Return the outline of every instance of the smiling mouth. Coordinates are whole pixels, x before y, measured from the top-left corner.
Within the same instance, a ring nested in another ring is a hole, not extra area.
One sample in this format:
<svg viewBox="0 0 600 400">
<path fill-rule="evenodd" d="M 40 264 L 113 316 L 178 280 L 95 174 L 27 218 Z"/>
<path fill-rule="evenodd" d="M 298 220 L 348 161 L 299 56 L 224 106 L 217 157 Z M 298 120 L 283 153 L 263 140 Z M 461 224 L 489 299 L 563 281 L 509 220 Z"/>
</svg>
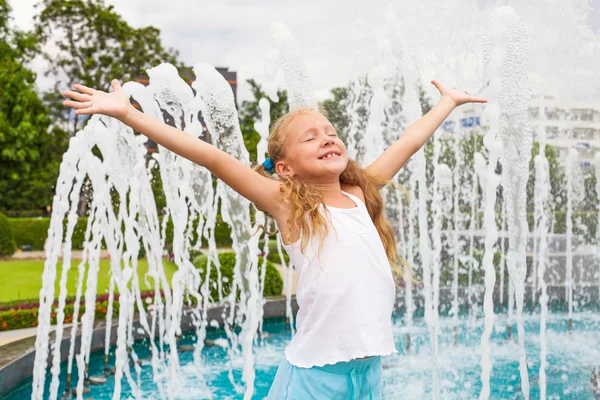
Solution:
<svg viewBox="0 0 600 400">
<path fill-rule="evenodd" d="M 331 159 L 340 157 L 340 154 L 338 153 L 329 153 L 321 157 L 319 157 L 320 160 Z"/>
</svg>

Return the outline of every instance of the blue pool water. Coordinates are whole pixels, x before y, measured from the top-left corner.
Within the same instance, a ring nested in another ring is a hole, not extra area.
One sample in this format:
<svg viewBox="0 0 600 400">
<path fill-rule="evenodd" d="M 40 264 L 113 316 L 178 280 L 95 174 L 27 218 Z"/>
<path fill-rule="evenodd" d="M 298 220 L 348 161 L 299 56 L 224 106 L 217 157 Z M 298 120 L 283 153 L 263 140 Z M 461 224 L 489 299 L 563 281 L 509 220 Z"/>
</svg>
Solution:
<svg viewBox="0 0 600 400">
<path fill-rule="evenodd" d="M 548 399 L 594 399 L 590 384 L 592 368 L 600 369 L 600 315 L 596 312 L 583 312 L 574 315 L 572 334 L 568 334 L 568 323 L 564 314 L 549 315 L 547 339 L 548 352 L 547 391 Z M 439 342 L 438 368 L 443 399 L 472 399 L 478 397 L 480 389 L 480 338 L 483 326 L 481 320 L 470 322 L 464 318 L 456 328 L 458 344 L 453 345 L 455 327 L 451 319 L 442 318 Z M 384 358 L 384 398 L 389 399 L 415 399 L 430 398 L 432 386 L 429 335 L 424 322 L 418 319 L 410 330 L 413 345 L 408 353 L 405 349 L 407 331 L 401 319 L 394 325 L 398 354 Z M 174 394 L 176 399 L 241 399 L 243 395 L 237 392 L 229 377 L 229 364 L 233 365 L 233 381 L 241 388 L 242 355 L 238 354 L 231 360 L 223 347 L 215 346 L 203 349 L 203 366 L 195 366 L 192 353 L 180 353 L 181 385 Z M 515 340 L 506 341 L 506 319 L 498 315 L 492 339 L 493 343 L 492 354 L 493 370 L 491 379 L 492 399 L 521 399 L 518 365 L 518 348 Z M 257 343 L 255 350 L 256 367 L 255 400 L 266 396 L 285 347 L 290 338 L 283 319 L 265 321 L 266 338 Z M 532 399 L 539 398 L 538 372 L 539 368 L 539 315 L 525 316 L 527 353 Z M 134 371 L 133 378 L 139 380 L 145 399 L 160 399 L 149 362 L 144 362 L 140 370 L 139 379 Z M 115 378 L 109 377 L 107 385 L 91 387 L 91 393 L 83 397 L 98 400 L 111 398 Z M 2 400 L 23 400 L 31 397 L 31 380 L 30 380 Z M 90 366 L 90 375 L 101 375 L 103 367 L 103 351 L 92 354 Z M 143 341 L 135 344 L 135 349 L 142 359 L 149 356 L 148 343 Z M 122 399 L 133 398 L 127 381 L 123 379 Z M 67 366 L 63 363 L 59 393 L 63 393 Z M 209 339 L 225 337 L 222 331 L 209 332 Z M 194 337 L 186 336 L 179 344 L 193 344 Z M 202 370 L 201 378 L 198 378 L 197 367 Z M 77 382 L 77 373 L 75 369 L 73 381 Z M 516 337 L 516 325 L 513 330 Z M 110 355 L 114 357 L 114 348 Z"/>
</svg>

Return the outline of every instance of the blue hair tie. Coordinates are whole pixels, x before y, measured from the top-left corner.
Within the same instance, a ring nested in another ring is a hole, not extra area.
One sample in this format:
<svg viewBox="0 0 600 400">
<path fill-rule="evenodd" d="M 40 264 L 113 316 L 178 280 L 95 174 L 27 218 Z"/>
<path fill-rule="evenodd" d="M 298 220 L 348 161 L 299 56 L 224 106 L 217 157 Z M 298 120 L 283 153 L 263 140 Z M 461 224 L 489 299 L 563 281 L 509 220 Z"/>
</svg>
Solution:
<svg viewBox="0 0 600 400">
<path fill-rule="evenodd" d="M 266 172 L 271 173 L 273 172 L 275 166 L 271 159 L 270 158 L 266 158 L 263 162 L 262 164 L 266 171 Z"/>
</svg>

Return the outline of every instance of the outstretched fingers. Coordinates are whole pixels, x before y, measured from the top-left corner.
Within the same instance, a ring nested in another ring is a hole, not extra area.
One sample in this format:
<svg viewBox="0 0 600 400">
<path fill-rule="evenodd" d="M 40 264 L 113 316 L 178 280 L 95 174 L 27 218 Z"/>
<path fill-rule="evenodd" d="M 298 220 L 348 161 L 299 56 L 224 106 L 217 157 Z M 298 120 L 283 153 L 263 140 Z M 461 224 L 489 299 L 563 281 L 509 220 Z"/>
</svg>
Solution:
<svg viewBox="0 0 600 400">
<path fill-rule="evenodd" d="M 69 90 L 65 90 L 62 94 L 67 97 L 69 97 L 74 100 L 76 100 L 80 102 L 86 102 L 91 101 L 91 96 L 87 94 L 80 93 Z"/>
<path fill-rule="evenodd" d="M 487 103 L 487 99 L 479 97 L 475 97 L 471 96 L 470 100 L 469 100 L 470 102 L 479 103 Z"/>
<path fill-rule="evenodd" d="M 91 88 L 79 84 L 75 84 L 74 87 L 76 89 L 80 92 L 89 95 L 93 95 L 95 92 L 95 90 Z"/>
<path fill-rule="evenodd" d="M 90 107 L 78 109 L 76 109 L 74 113 L 77 115 L 88 115 L 95 114 L 99 113 L 99 110 L 97 106 L 90 106 Z"/>
<path fill-rule="evenodd" d="M 63 104 L 68 107 L 71 107 L 77 109 L 83 109 L 92 107 L 92 106 L 91 102 L 82 102 L 69 100 L 65 100 Z"/>
<path fill-rule="evenodd" d="M 121 89 L 121 86 L 118 80 L 114 79 L 111 82 L 111 87 L 112 87 L 114 91 L 119 91 L 117 90 Z"/>
</svg>

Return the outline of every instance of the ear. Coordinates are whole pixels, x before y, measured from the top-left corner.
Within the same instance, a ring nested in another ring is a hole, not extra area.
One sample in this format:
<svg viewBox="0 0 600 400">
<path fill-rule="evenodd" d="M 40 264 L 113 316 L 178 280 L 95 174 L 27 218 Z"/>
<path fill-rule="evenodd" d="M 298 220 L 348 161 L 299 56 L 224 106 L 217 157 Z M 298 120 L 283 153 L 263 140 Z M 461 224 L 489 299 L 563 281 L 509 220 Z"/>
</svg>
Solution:
<svg viewBox="0 0 600 400">
<path fill-rule="evenodd" d="M 286 161 L 282 160 L 277 162 L 275 166 L 275 170 L 277 174 L 278 175 L 282 177 L 286 176 L 287 177 L 292 177 L 294 176 L 294 172 L 290 165 L 286 162 Z"/>
</svg>

